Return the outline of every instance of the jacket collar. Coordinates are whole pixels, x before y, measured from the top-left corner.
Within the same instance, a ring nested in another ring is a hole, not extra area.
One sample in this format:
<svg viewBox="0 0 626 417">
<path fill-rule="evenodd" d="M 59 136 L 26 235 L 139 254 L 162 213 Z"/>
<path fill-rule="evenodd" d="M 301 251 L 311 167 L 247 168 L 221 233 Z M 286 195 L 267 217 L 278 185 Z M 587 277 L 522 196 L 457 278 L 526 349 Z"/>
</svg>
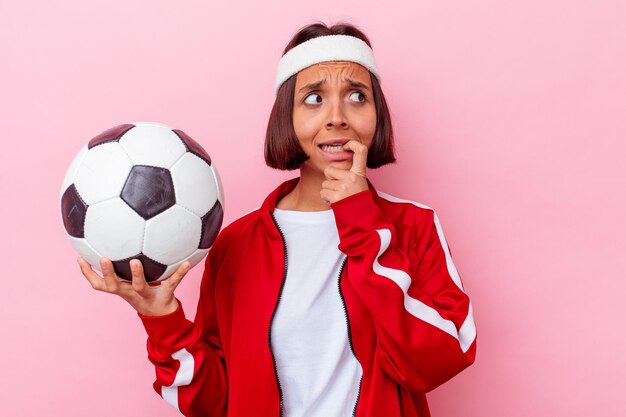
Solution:
<svg viewBox="0 0 626 417">
<path fill-rule="evenodd" d="M 299 181 L 299 177 L 297 177 L 286 181 L 281 184 L 267 196 L 259 209 L 261 219 L 272 239 L 281 239 L 281 236 L 272 216 L 274 210 L 278 201 L 294 189 Z"/>
<path fill-rule="evenodd" d="M 286 181 L 281 184 L 266 197 L 259 210 L 263 223 L 266 227 L 272 238 L 276 239 L 281 238 L 281 236 L 272 217 L 272 213 L 278 201 L 294 189 L 298 183 L 300 178 L 298 177 Z M 380 198 L 377 193 L 372 183 L 367 178 L 368 188 L 372 193 L 374 201 L 377 203 Z"/>
<path fill-rule="evenodd" d="M 272 212 L 276 206 L 279 200 L 290 192 L 295 188 L 299 181 L 299 176 L 286 181 L 281 184 L 267 196 L 260 209 L 265 212 Z"/>
</svg>

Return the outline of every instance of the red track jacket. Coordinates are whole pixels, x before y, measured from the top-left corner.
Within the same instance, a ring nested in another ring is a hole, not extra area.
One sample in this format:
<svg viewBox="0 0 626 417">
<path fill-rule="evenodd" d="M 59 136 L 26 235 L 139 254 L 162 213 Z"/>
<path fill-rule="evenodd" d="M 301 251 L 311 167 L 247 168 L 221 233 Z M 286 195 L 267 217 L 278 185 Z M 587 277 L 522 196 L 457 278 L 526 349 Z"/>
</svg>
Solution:
<svg viewBox="0 0 626 417">
<path fill-rule="evenodd" d="M 344 302 L 352 351 L 363 369 L 359 395 L 353 415 L 357 417 L 426 417 L 430 415 L 424 393 L 437 387 L 474 362 L 476 347 L 476 334 L 470 300 L 464 291 L 436 214 L 431 208 L 392 197 L 376 191 L 370 183 L 370 189 L 348 197 L 332 204 L 340 239 L 339 249 L 348 256 L 337 283 Z M 282 184 L 268 196 L 261 207 L 229 225 L 219 235 L 207 257 L 195 322 L 186 319 L 181 306 L 171 314 L 155 317 L 139 315 L 148 334 L 148 357 L 157 370 L 154 388 L 166 401 L 189 417 L 278 417 L 283 415 L 282 396 L 270 343 L 271 324 L 286 276 L 287 256 L 283 238 L 272 216 L 273 209 L 279 199 L 293 189 L 298 182 L 297 178 Z"/>
</svg>

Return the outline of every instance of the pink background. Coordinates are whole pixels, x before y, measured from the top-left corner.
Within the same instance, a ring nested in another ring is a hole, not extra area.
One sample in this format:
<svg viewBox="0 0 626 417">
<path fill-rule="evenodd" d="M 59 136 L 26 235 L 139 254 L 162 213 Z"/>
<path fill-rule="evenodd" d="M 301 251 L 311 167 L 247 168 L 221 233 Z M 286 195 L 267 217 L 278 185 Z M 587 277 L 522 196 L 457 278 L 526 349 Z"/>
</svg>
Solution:
<svg viewBox="0 0 626 417">
<path fill-rule="evenodd" d="M 0 91 L 2 203 L 1 207 L 3 284 L 0 294 L 0 416 L 173 416 L 178 414 L 152 391 L 154 370 L 146 358 L 144 330 L 133 310 L 121 299 L 92 290 L 75 263 L 76 255 L 65 239 L 59 214 L 59 187 L 70 160 L 85 142 L 108 127 L 128 121 L 157 121 L 181 128 L 202 143 L 216 162 L 225 185 L 227 223 L 255 208 L 278 182 L 294 174 L 273 171 L 264 165 L 262 143 L 271 106 L 276 64 L 286 43 L 298 28 L 317 19 L 330 23 L 345 19 L 361 27 L 373 42 L 396 130 L 399 163 L 369 174 L 379 189 L 436 208 L 465 286 L 473 300 L 478 331 L 478 353 L 475 365 L 430 394 L 433 416 L 626 416 L 626 340 L 624 328 L 626 200 L 626 5 L 622 0 L 566 1 L 372 1 L 258 2 L 154 1 L 0 1 Z M 195 267 L 176 292 L 191 318 L 195 311 L 202 267 Z"/>
</svg>

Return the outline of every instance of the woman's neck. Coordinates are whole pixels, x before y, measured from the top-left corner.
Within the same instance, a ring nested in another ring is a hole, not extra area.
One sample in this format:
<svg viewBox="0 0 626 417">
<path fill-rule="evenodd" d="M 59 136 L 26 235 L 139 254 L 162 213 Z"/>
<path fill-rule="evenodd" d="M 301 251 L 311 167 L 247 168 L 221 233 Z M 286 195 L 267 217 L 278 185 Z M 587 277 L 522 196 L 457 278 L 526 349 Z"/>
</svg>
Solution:
<svg viewBox="0 0 626 417">
<path fill-rule="evenodd" d="M 300 170 L 300 178 L 298 183 L 293 190 L 278 201 L 276 207 L 280 209 L 299 211 L 322 211 L 330 208 L 327 202 L 321 198 L 320 193 L 322 184 L 325 179 L 323 173 L 316 172 L 308 169 L 303 165 Z"/>
</svg>

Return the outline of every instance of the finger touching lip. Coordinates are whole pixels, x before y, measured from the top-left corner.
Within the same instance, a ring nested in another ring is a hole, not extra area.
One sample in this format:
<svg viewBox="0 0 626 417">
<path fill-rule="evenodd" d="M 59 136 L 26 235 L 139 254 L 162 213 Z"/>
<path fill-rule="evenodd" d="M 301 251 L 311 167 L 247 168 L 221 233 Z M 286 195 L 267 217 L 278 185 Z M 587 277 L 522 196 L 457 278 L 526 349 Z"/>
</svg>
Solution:
<svg viewBox="0 0 626 417">
<path fill-rule="evenodd" d="M 351 140 L 345 144 L 343 145 L 344 150 L 356 153 L 357 152 L 362 153 L 367 152 L 367 147 L 360 142 L 355 140 Z"/>
</svg>

